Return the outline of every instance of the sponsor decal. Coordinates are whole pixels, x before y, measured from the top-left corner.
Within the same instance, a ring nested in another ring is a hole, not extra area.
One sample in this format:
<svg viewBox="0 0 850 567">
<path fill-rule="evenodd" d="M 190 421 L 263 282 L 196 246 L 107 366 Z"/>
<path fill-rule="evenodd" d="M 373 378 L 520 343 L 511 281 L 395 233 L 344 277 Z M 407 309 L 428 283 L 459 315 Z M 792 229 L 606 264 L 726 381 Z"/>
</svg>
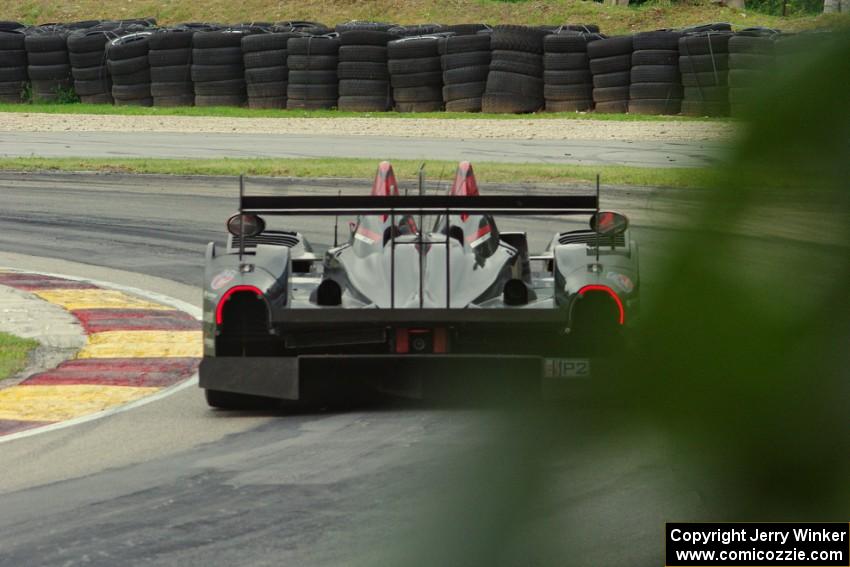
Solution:
<svg viewBox="0 0 850 567">
<path fill-rule="evenodd" d="M 367 244 L 372 245 L 376 242 L 375 241 L 359 232 L 355 233 L 355 238 Z"/>
<path fill-rule="evenodd" d="M 228 269 L 218 274 L 212 278 L 210 286 L 212 290 L 218 290 L 228 285 L 233 282 L 237 275 L 236 271 L 232 269 Z"/>
<path fill-rule="evenodd" d="M 609 272 L 606 277 L 611 280 L 615 282 L 627 293 L 631 293 L 634 288 L 634 284 L 630 278 L 626 275 L 614 272 Z"/>
<path fill-rule="evenodd" d="M 590 359 L 559 358 L 545 358 L 543 361 L 543 378 L 590 378 Z"/>
<path fill-rule="evenodd" d="M 491 228 L 488 224 L 480 228 L 476 233 L 467 238 L 467 240 L 472 248 L 475 248 L 482 244 L 491 238 Z"/>
<path fill-rule="evenodd" d="M 366 228 L 361 226 L 358 229 L 354 236 L 356 239 L 361 241 L 369 245 L 374 245 L 381 237 L 380 235 Z"/>
</svg>

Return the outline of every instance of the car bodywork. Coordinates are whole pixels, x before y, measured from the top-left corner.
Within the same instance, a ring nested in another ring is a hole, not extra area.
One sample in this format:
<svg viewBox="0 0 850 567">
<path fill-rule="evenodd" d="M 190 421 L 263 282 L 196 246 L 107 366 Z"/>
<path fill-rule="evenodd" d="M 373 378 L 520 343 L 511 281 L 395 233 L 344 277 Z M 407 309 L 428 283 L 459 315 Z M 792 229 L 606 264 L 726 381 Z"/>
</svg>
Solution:
<svg viewBox="0 0 850 567">
<path fill-rule="evenodd" d="M 481 196 L 471 165 L 461 162 L 449 195 L 400 196 L 391 164 L 381 163 L 370 196 L 246 196 L 240 188 L 240 206 L 225 250 L 210 242 L 207 249 L 204 295 L 204 354 L 199 379 L 211 406 L 234 407 L 249 396 L 299 401 L 345 397 L 364 387 L 406 396 L 420 397 L 453 392 L 490 390 L 508 394 L 535 389 L 543 378 L 575 378 L 588 374 L 590 360 L 621 345 L 628 328 L 633 327 L 639 305 L 638 251 L 627 227 L 605 227 L 625 217 L 599 211 L 598 186 L 596 195 L 536 196 Z M 301 233 L 264 229 L 263 215 L 355 215 L 347 240 L 318 256 Z M 499 232 L 496 215 L 581 215 L 593 218 L 593 228 L 558 232 L 542 253 L 530 255 L 525 232 Z"/>
</svg>

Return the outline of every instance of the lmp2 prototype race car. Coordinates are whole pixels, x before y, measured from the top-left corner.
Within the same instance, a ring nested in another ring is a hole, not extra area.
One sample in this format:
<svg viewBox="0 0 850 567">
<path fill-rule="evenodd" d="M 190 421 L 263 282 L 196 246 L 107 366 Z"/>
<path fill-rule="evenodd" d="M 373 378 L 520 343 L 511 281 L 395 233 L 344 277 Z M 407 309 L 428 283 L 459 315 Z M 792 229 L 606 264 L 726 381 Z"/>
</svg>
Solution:
<svg viewBox="0 0 850 567">
<path fill-rule="evenodd" d="M 224 251 L 211 242 L 207 247 L 204 295 L 204 357 L 200 367 L 200 385 L 212 407 L 240 408 L 271 398 L 298 404 L 350 399 L 364 390 L 414 398 L 487 392 L 512 397 L 519 393 L 539 391 L 543 380 L 580 380 L 589 377 L 597 356 L 620 346 L 627 329 L 633 326 L 639 303 L 638 254 L 624 215 L 599 210 L 599 191 L 592 195 L 481 196 L 471 165 L 462 161 L 448 195 L 424 195 L 421 176 L 419 195 L 401 195 L 390 163 L 382 162 L 370 195 L 310 196 L 245 196 L 240 178 L 239 211 L 227 221 L 228 241 Z M 530 255 L 527 233 L 498 230 L 494 216 L 589 216 L 590 227 L 556 233 L 542 254 Z M 267 228 L 265 217 L 303 216 L 352 217 L 345 242 L 337 244 L 337 222 L 328 221 L 335 243 L 319 256 L 300 232 Z"/>
</svg>

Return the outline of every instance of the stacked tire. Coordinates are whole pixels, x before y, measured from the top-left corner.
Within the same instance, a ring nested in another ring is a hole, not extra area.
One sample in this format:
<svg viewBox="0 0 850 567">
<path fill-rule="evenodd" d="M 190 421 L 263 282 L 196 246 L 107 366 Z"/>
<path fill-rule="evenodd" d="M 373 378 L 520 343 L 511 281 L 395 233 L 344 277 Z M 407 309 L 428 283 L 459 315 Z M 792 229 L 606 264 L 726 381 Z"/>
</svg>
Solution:
<svg viewBox="0 0 850 567">
<path fill-rule="evenodd" d="M 720 23 L 701 24 L 683 27 L 678 30 L 683 34 L 691 34 L 722 31 L 727 32 L 731 31 L 731 24 L 724 22 L 718 22 Z"/>
<path fill-rule="evenodd" d="M 150 32 L 136 32 L 114 39 L 108 43 L 106 52 L 108 69 L 112 80 L 112 96 L 116 105 L 131 106 L 152 106 L 153 102 L 151 92 L 151 75 L 148 57 Z"/>
<path fill-rule="evenodd" d="M 397 27 L 395 24 L 379 22 L 353 20 L 348 22 L 337 24 L 334 29 L 335 32 L 340 35 L 346 32 L 355 31 L 379 31 L 386 32 L 392 28 Z"/>
<path fill-rule="evenodd" d="M 446 111 L 455 112 L 481 112 L 482 100 L 486 89 L 491 57 L 490 47 L 491 41 L 491 33 L 475 33 L 466 35 L 451 35 L 440 40 L 438 47 L 441 58 L 443 89 L 443 99 Z"/>
<path fill-rule="evenodd" d="M 362 112 L 379 112 L 391 110 L 393 102 L 389 77 L 382 78 L 380 72 L 375 72 L 380 66 L 388 70 L 388 51 L 387 44 L 392 40 L 397 39 L 396 35 L 377 29 L 356 29 L 340 33 L 339 70 L 342 74 L 339 78 L 338 110 Z"/>
<path fill-rule="evenodd" d="M 123 19 L 112 21 L 112 23 L 117 23 L 120 28 L 127 29 L 131 31 L 137 31 L 138 28 L 154 29 L 158 23 L 155 17 L 148 17 L 146 18 L 135 18 Z"/>
<path fill-rule="evenodd" d="M 4 20 L 0 20 L 0 32 L 4 32 L 23 31 L 26 27 L 26 25 L 20 22 Z"/>
<path fill-rule="evenodd" d="M 775 38 L 774 54 L 776 59 L 776 65 L 781 68 L 787 66 L 798 66 L 805 63 L 806 58 L 813 52 L 823 48 L 836 37 L 834 31 L 822 30 L 808 30 L 795 33 L 779 33 Z"/>
<path fill-rule="evenodd" d="M 676 31 L 661 30 L 634 34 L 633 45 L 629 107 L 629 113 L 664 115 L 680 114 L 681 102 L 684 94 L 680 76 L 678 44 L 682 34 Z"/>
<path fill-rule="evenodd" d="M 616 36 L 589 42 L 587 46 L 587 51 L 593 83 L 593 98 L 596 112 L 604 113 L 623 113 L 628 112 L 630 94 L 633 36 Z"/>
<path fill-rule="evenodd" d="M 587 45 L 589 40 L 603 39 L 596 33 L 586 33 L 570 31 L 550 34 L 544 40 L 544 94 L 546 111 L 563 112 L 587 111 L 593 109 L 593 82 L 587 54 Z"/>
<path fill-rule="evenodd" d="M 483 32 L 492 33 L 492 29 L 489 25 L 482 23 L 468 23 L 466 24 L 458 24 L 442 26 L 440 32 L 446 34 L 453 34 L 457 36 L 462 35 L 471 35 Z"/>
<path fill-rule="evenodd" d="M 406 25 L 394 26 L 388 29 L 388 32 L 401 38 L 410 37 L 422 36 L 442 33 L 447 31 L 443 25 L 439 24 L 418 24 L 414 25 Z"/>
<path fill-rule="evenodd" d="M 115 38 L 115 32 L 110 28 L 114 26 L 106 26 L 72 32 L 68 37 L 67 44 L 75 91 L 82 103 L 93 104 L 113 104 L 114 100 L 112 94 L 112 81 L 109 75 L 106 54 L 106 47 L 111 38 Z"/>
<path fill-rule="evenodd" d="M 679 60 L 682 83 L 684 87 L 684 95 L 680 113 L 695 116 L 724 116 L 729 114 L 728 81 L 729 58 L 728 45 L 732 33 L 724 31 L 709 31 L 684 35 L 679 41 Z"/>
<path fill-rule="evenodd" d="M 339 94 L 337 68 L 339 60 L 340 39 L 331 35 L 290 38 L 287 43 L 287 57 L 288 75 L 286 108 L 310 110 L 335 108 L 337 104 Z"/>
<path fill-rule="evenodd" d="M 149 49 L 148 56 L 151 80 L 150 89 L 153 105 L 159 107 L 193 106 L 195 97 L 191 73 L 193 36 L 196 30 L 188 28 L 183 28 L 159 29 L 148 37 Z"/>
<path fill-rule="evenodd" d="M 66 42 L 68 33 L 67 29 L 59 25 L 45 25 L 27 29 L 25 43 L 27 55 L 27 74 L 31 82 L 33 102 L 54 102 L 65 96 L 73 96 L 71 81 L 71 69 Z"/>
<path fill-rule="evenodd" d="M 512 25 L 495 26 L 491 39 L 492 54 L 485 92 L 482 101 L 482 110 L 486 112 L 509 113 L 524 113 L 535 112 L 544 107 L 543 66 L 544 38 L 549 32 L 541 29 Z"/>
<path fill-rule="evenodd" d="M 287 83 L 289 73 L 287 63 L 287 42 L 291 39 L 300 35 L 290 32 L 278 32 L 245 36 L 242 41 L 242 48 L 249 108 L 259 108 L 264 109 L 275 108 L 279 109 L 286 108 L 287 94 Z"/>
<path fill-rule="evenodd" d="M 247 93 L 241 44 L 243 39 L 255 30 L 250 27 L 242 27 L 219 30 L 196 32 L 193 37 L 191 76 L 194 84 L 195 106 L 244 106 L 247 102 Z"/>
<path fill-rule="evenodd" d="M 775 47 L 777 34 L 774 30 L 758 29 L 749 29 L 740 32 L 729 39 L 728 47 L 729 51 L 729 70 L 728 77 L 730 112 L 735 115 L 746 114 L 751 108 L 754 91 L 774 78 L 775 62 Z"/>
<path fill-rule="evenodd" d="M 431 112 L 443 110 L 443 76 L 439 51 L 439 38 L 435 36 L 411 36 L 389 42 L 387 46 L 389 60 L 388 65 L 392 90 L 392 97 L 395 102 L 395 109 L 399 112 Z"/>
<path fill-rule="evenodd" d="M 599 34 L 600 30 L 599 26 L 594 24 L 563 24 L 559 25 L 540 25 L 535 27 L 546 31 L 552 34 L 559 34 L 567 32 L 575 32 L 589 34 Z"/>
<path fill-rule="evenodd" d="M 274 32 L 286 32 L 297 33 L 305 35 L 325 35 L 334 31 L 321 23 L 309 21 L 282 21 L 276 23 L 270 30 Z"/>
<path fill-rule="evenodd" d="M 15 28 L 10 23 L 4 26 L 5 30 L 0 30 L 0 102 L 7 103 L 18 103 L 23 102 L 28 78 L 27 71 L 27 56 L 24 32 L 19 28 Z"/>
</svg>

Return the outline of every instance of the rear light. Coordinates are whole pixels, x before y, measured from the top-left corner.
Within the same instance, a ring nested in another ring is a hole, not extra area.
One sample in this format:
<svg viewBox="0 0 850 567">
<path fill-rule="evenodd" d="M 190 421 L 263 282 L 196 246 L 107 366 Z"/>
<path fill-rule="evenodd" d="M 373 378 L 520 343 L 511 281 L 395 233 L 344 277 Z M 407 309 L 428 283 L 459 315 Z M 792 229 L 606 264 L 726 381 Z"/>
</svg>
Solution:
<svg viewBox="0 0 850 567">
<path fill-rule="evenodd" d="M 223 311 L 226 303 L 235 293 L 244 292 L 251 292 L 261 299 L 263 298 L 263 294 L 258 287 L 247 285 L 238 285 L 240 286 L 235 286 L 227 290 L 220 298 L 216 310 L 216 324 L 221 325 L 223 321 Z"/>
<path fill-rule="evenodd" d="M 625 315 L 623 303 L 617 294 L 609 287 L 602 285 L 587 285 L 579 289 L 578 295 L 582 297 L 585 293 L 592 292 L 603 292 L 608 294 L 613 299 L 617 306 L 619 314 L 618 323 L 623 326 L 625 319 Z"/>
<path fill-rule="evenodd" d="M 409 353 L 409 334 L 407 329 L 402 328 L 396 329 L 395 352 L 399 354 Z"/>
<path fill-rule="evenodd" d="M 446 328 L 435 328 L 433 336 L 433 349 L 435 353 L 444 353 L 448 352 L 448 334 Z"/>
</svg>

